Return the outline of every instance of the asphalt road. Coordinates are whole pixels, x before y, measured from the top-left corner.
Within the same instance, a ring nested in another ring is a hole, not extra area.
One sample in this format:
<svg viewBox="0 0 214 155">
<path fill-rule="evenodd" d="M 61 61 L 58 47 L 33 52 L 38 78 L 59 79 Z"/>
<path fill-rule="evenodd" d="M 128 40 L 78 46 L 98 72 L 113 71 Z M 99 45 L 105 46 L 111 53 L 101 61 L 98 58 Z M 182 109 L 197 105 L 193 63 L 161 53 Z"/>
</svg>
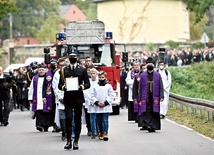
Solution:
<svg viewBox="0 0 214 155">
<path fill-rule="evenodd" d="M 35 128 L 35 120 L 30 119 L 29 111 L 22 112 L 19 110 L 15 110 L 11 112 L 9 122 L 11 123 L 6 127 L 0 125 L 0 155 L 62 155 L 69 154 L 76 155 L 74 154 L 83 155 L 132 155 L 181 155 L 214 155 L 214 140 L 204 137 L 197 133 L 189 129 L 179 125 L 166 119 L 162 120 L 162 130 L 153 133 L 149 133 L 146 131 L 140 131 L 136 123 L 127 121 L 127 109 L 121 111 L 120 115 L 110 115 L 109 141 L 105 142 L 97 139 L 92 139 L 86 135 L 86 128 L 84 124 L 82 127 L 82 132 L 79 144 L 80 150 L 65 150 L 63 149 L 66 142 L 61 140 L 59 133 L 52 133 L 52 128 L 49 129 L 49 132 L 38 132 Z"/>
</svg>

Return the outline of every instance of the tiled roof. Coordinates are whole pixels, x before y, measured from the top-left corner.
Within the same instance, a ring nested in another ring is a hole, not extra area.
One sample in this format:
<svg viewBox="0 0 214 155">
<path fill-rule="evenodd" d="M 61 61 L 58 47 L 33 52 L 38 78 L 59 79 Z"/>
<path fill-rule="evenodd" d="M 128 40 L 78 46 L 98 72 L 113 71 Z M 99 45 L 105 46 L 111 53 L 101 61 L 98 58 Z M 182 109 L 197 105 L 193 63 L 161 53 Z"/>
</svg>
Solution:
<svg viewBox="0 0 214 155">
<path fill-rule="evenodd" d="M 60 11 L 60 15 L 61 17 L 65 15 L 64 14 L 68 12 L 68 10 L 73 6 L 71 5 L 62 5 L 59 7 Z"/>
</svg>

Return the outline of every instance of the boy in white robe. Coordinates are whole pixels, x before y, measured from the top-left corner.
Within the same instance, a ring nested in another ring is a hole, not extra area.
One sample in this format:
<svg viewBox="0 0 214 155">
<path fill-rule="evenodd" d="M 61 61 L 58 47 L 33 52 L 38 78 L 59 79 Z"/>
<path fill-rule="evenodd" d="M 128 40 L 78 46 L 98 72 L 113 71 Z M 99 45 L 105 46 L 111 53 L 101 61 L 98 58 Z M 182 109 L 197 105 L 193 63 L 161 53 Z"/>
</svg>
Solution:
<svg viewBox="0 0 214 155">
<path fill-rule="evenodd" d="M 98 75 L 99 79 L 99 81 L 98 83 L 94 85 L 92 93 L 92 103 L 97 106 L 96 115 L 98 125 L 99 135 L 99 139 L 102 140 L 107 141 L 108 139 L 109 118 L 109 113 L 113 112 L 112 111 L 112 103 L 114 95 L 112 85 L 107 82 L 107 73 L 103 71 L 100 71 Z"/>
</svg>

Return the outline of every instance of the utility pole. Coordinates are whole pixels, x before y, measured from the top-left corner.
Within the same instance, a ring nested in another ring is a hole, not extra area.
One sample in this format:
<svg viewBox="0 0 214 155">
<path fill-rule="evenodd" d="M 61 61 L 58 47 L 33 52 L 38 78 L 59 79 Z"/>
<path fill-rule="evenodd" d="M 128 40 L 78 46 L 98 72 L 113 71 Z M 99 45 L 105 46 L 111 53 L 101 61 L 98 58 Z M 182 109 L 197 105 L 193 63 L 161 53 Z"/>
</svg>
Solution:
<svg viewBox="0 0 214 155">
<path fill-rule="evenodd" d="M 10 12 L 9 16 L 9 20 L 10 28 L 10 40 L 14 39 L 13 38 L 12 33 L 12 23 L 13 25 L 12 21 L 13 23 L 12 18 L 12 14 Z"/>
</svg>

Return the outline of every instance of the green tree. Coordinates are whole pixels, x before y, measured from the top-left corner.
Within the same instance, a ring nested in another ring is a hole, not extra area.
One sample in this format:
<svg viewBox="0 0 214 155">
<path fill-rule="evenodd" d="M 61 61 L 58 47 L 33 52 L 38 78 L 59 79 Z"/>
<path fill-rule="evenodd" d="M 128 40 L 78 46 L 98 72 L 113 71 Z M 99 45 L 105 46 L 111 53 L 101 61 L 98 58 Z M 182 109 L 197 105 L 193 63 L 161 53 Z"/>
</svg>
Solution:
<svg viewBox="0 0 214 155">
<path fill-rule="evenodd" d="M 13 13 L 18 11 L 18 10 L 11 1 L 12 0 L 0 0 L 0 20 L 4 18 L 6 14 L 7 15 L 9 13 Z"/>
<path fill-rule="evenodd" d="M 67 21 L 61 18 L 58 18 L 58 15 L 54 14 L 56 13 L 51 12 L 47 14 L 47 17 L 49 18 L 46 19 L 44 24 L 38 33 L 36 33 L 36 36 L 38 40 L 42 43 L 53 42 L 55 42 L 56 38 L 56 33 L 60 32 L 62 28 L 60 25 L 60 23 L 64 24 L 64 26 L 67 22 Z"/>
<path fill-rule="evenodd" d="M 203 33 L 205 28 L 208 21 L 208 20 L 207 16 L 205 16 L 199 21 L 201 22 L 195 23 L 194 22 L 196 18 L 196 16 L 194 12 L 191 12 L 190 15 L 190 32 L 191 40 L 199 40 L 201 37 Z"/>
<path fill-rule="evenodd" d="M 201 20 L 204 16 L 207 10 L 209 10 L 212 5 L 214 5 L 214 0 L 184 0 L 182 1 L 186 2 L 187 6 L 187 9 L 191 11 L 192 12 L 194 12 L 196 17 L 195 18 L 194 23 L 197 23 L 201 21 Z"/>
<path fill-rule="evenodd" d="M 86 15 L 88 21 L 89 20 L 95 20 L 97 16 L 97 5 L 90 0 L 86 0 L 84 1 L 80 0 L 76 0 L 76 4 L 79 9 Z"/>
<path fill-rule="evenodd" d="M 76 4 L 76 0 L 61 0 L 62 5 L 67 5 Z"/>
<path fill-rule="evenodd" d="M 51 27 L 49 28 L 54 30 L 53 35 L 54 35 L 62 29 L 58 26 L 61 24 L 64 24 L 64 20 L 60 17 L 59 12 L 59 6 L 61 5 L 61 1 L 59 0 L 35 0 L 31 1 L 23 0 L 14 0 L 14 5 L 17 9 L 21 10 L 16 14 L 13 14 L 13 37 L 24 36 L 30 36 L 34 37 L 39 36 L 41 36 L 36 33 L 39 33 L 41 29 L 42 30 L 44 31 L 43 25 L 47 26 L 48 25 Z M 2 26 L 1 28 L 0 26 L 0 34 L 1 40 L 3 40 L 9 38 L 9 24 L 8 17 L 5 17 L 5 18 L 1 20 Z M 50 20 L 52 18 L 53 22 Z M 46 32 L 43 33 L 47 34 Z M 41 38 L 38 39 L 41 40 Z"/>
</svg>

